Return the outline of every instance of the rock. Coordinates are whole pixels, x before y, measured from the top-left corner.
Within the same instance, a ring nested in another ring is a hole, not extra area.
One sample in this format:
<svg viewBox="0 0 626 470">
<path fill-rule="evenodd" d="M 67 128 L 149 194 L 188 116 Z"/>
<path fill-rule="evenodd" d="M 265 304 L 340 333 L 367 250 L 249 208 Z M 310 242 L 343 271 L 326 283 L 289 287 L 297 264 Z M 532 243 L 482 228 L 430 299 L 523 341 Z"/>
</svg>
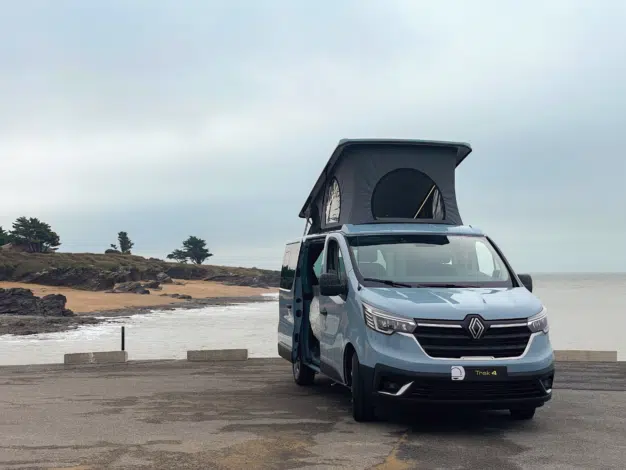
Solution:
<svg viewBox="0 0 626 470">
<path fill-rule="evenodd" d="M 104 271 L 94 267 L 83 267 L 69 268 L 52 268 L 38 272 L 29 274 L 20 279 L 22 282 L 48 285 L 53 286 L 69 286 L 97 291 L 111 289 L 118 282 L 123 282 L 127 280 L 128 273 L 124 271 Z"/>
<path fill-rule="evenodd" d="M 148 289 L 161 289 L 160 285 L 160 281 L 154 280 L 156 281 L 150 281 L 143 283 L 143 287 L 147 288 Z"/>
<path fill-rule="evenodd" d="M 172 284 L 173 282 L 172 278 L 170 276 L 163 272 L 161 272 L 156 275 L 156 280 L 162 284 Z"/>
<path fill-rule="evenodd" d="M 0 289 L 0 314 L 21 315 L 43 315 L 43 310 L 41 306 L 40 299 L 35 296 L 31 290 L 20 288 L 12 288 L 10 289 Z"/>
<path fill-rule="evenodd" d="M 165 294 L 163 295 L 168 295 L 173 298 L 185 300 L 191 300 L 193 299 L 191 295 L 174 293 L 175 294 Z"/>
<path fill-rule="evenodd" d="M 279 278 L 272 274 L 247 275 L 236 274 L 228 272 L 229 273 L 208 276 L 203 279 L 206 281 L 219 282 L 227 285 L 240 286 L 257 287 L 264 288 L 275 287 L 279 281 Z"/>
<path fill-rule="evenodd" d="M 61 294 L 50 294 L 41 298 L 41 303 L 44 311 L 44 315 L 49 316 L 74 316 L 73 312 L 65 308 L 67 300 L 65 296 Z"/>
<path fill-rule="evenodd" d="M 140 282 L 136 282 L 132 281 L 130 282 L 126 282 L 118 284 L 111 290 L 106 292 L 113 293 L 132 293 L 145 295 L 146 294 L 150 294 L 150 291 Z"/>
<path fill-rule="evenodd" d="M 11 315 L 52 316 L 58 317 L 67 316 L 75 316 L 71 310 L 65 308 L 67 298 L 60 294 L 51 294 L 41 298 L 35 296 L 31 290 L 22 288 L 12 288 L 10 289 L 0 289 L 0 314 Z"/>
</svg>

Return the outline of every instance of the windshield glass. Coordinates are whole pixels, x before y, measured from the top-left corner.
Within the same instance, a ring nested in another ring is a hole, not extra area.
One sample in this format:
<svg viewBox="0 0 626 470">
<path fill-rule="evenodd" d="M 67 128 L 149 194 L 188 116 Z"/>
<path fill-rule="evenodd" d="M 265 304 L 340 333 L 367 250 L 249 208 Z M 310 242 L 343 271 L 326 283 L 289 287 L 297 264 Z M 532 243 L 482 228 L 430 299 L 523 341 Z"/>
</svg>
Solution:
<svg viewBox="0 0 626 470">
<path fill-rule="evenodd" d="M 396 284 L 400 288 L 403 284 L 411 287 L 428 286 L 489 287 L 512 287 L 512 282 L 505 264 L 486 237 L 478 236 L 417 234 L 419 235 L 367 235 L 346 237 L 354 258 L 355 268 L 364 280 L 365 285 L 373 287 L 383 287 Z"/>
</svg>

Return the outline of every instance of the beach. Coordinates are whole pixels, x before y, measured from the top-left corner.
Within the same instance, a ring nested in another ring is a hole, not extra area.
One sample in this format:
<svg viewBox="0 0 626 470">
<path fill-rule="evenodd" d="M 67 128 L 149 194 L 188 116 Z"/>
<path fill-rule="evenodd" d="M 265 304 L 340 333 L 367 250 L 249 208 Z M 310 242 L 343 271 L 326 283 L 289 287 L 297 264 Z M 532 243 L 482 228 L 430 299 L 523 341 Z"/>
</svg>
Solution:
<svg viewBox="0 0 626 470">
<path fill-rule="evenodd" d="M 162 311 L 176 308 L 181 309 L 200 308 L 209 305 L 227 305 L 232 303 L 257 302 L 263 300 L 265 294 L 277 292 L 277 289 L 240 286 L 233 286 L 211 281 L 187 280 L 175 280 L 170 284 L 163 284 L 148 294 L 122 293 L 111 293 L 104 291 L 91 291 L 59 286 L 48 286 L 29 283 L 11 282 L 0 282 L 0 289 L 22 288 L 32 291 L 35 296 L 42 297 L 51 294 L 60 294 L 65 296 L 67 300 L 66 307 L 74 312 L 76 316 L 59 317 L 20 315 L 0 315 L 0 335 L 29 335 L 67 331 L 88 325 L 93 325 L 104 322 L 107 318 L 133 315 L 155 311 Z M 174 295 L 182 295 L 191 297 L 187 299 L 170 297 Z"/>
</svg>

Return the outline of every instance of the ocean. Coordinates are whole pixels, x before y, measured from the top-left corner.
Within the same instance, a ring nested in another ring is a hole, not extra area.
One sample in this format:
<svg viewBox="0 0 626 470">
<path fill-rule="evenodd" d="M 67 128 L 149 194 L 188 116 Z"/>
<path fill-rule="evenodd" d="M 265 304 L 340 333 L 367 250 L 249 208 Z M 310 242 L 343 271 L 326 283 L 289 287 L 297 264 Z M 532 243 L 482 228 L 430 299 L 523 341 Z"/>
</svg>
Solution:
<svg viewBox="0 0 626 470">
<path fill-rule="evenodd" d="M 187 350 L 217 348 L 248 348 L 250 357 L 277 357 L 276 345 L 278 310 L 277 300 L 267 302 L 235 305 L 224 307 L 212 306 L 199 309 L 179 309 L 111 319 L 109 322 L 65 332 L 42 334 L 25 337 L 5 335 L 0 337 L 0 365 L 62 363 L 64 353 L 115 350 L 121 349 L 121 326 L 125 325 L 126 343 L 129 360 L 172 359 L 185 359 Z M 626 360 L 626 273 L 612 274 L 559 274 L 534 274 L 534 291 L 547 307 L 549 316 L 551 341 L 555 349 L 581 349 L 618 351 L 618 360 Z"/>
</svg>

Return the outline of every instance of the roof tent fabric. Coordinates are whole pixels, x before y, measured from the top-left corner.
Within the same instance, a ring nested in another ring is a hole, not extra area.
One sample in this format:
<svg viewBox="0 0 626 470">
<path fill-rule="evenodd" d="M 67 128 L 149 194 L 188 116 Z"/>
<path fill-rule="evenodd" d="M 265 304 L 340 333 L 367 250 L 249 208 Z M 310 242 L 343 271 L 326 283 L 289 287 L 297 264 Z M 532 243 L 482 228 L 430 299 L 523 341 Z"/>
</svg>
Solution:
<svg viewBox="0 0 626 470">
<path fill-rule="evenodd" d="M 457 204 L 455 189 L 455 169 L 472 150 L 468 143 L 412 140 L 345 139 L 339 143 L 317 181 L 299 214 L 301 218 L 310 219 L 309 233 L 335 229 L 344 224 L 359 224 L 381 222 L 433 222 L 460 225 L 462 221 Z"/>
</svg>

